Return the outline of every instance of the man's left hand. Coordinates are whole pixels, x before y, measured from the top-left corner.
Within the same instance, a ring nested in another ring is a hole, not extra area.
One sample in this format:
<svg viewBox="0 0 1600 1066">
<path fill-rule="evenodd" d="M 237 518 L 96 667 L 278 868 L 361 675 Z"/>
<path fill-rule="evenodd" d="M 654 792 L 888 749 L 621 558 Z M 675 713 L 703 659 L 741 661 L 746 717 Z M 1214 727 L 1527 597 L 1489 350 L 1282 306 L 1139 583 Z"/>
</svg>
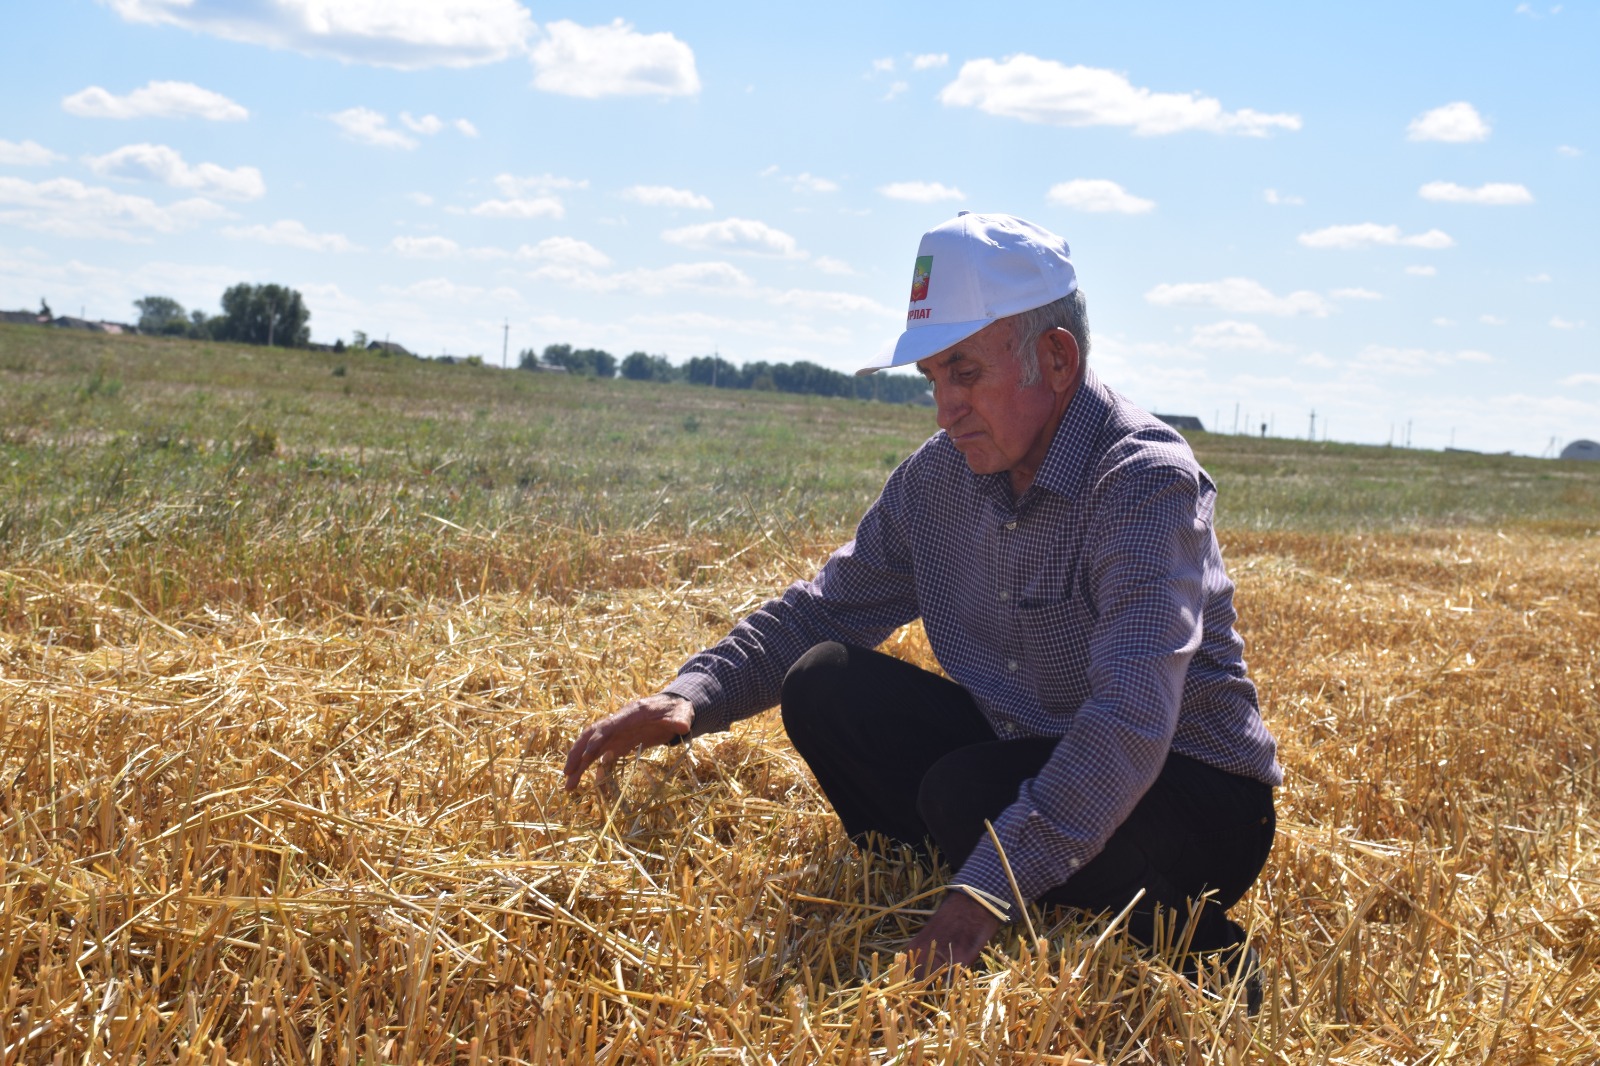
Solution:
<svg viewBox="0 0 1600 1066">
<path fill-rule="evenodd" d="M 1002 923 L 980 904 L 962 892 L 952 891 L 946 897 L 936 912 L 906 947 L 916 977 L 922 979 L 946 967 L 971 965 Z"/>
</svg>

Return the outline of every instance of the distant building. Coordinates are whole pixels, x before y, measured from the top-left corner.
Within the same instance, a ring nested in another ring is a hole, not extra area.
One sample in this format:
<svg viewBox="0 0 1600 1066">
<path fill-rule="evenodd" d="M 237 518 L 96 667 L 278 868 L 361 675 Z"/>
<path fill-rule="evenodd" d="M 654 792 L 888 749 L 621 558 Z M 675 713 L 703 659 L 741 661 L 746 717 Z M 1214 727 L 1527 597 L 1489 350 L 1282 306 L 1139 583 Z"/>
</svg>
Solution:
<svg viewBox="0 0 1600 1066">
<path fill-rule="evenodd" d="M 0 311 L 0 322 L 12 324 L 40 324 L 45 321 L 36 311 Z"/>
<path fill-rule="evenodd" d="M 383 341 L 370 341 L 367 350 L 389 355 L 412 356 L 410 352 L 397 342 Z"/>
<path fill-rule="evenodd" d="M 1154 416 L 1171 427 L 1180 431 L 1194 431 L 1205 432 L 1205 428 L 1199 418 L 1195 416 L 1160 414 L 1155 412 Z"/>
<path fill-rule="evenodd" d="M 1563 449 L 1560 455 L 1560 459 L 1593 460 L 1600 460 L 1600 444 L 1590 440 L 1582 439 L 1571 442 Z"/>
<path fill-rule="evenodd" d="M 85 319 L 68 316 L 59 316 L 47 322 L 52 327 L 93 332 L 108 332 L 101 323 Z"/>
</svg>

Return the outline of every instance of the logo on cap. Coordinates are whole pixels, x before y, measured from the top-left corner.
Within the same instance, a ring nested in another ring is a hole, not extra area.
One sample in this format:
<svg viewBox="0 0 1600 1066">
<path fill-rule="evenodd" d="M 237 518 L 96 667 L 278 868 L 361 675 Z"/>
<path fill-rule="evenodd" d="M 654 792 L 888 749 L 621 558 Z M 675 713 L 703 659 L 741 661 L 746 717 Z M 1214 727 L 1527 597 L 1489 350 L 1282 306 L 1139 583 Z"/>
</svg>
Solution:
<svg viewBox="0 0 1600 1066">
<path fill-rule="evenodd" d="M 910 299 L 913 303 L 926 300 L 928 296 L 933 256 L 917 256 L 914 266 L 913 280 Z"/>
</svg>

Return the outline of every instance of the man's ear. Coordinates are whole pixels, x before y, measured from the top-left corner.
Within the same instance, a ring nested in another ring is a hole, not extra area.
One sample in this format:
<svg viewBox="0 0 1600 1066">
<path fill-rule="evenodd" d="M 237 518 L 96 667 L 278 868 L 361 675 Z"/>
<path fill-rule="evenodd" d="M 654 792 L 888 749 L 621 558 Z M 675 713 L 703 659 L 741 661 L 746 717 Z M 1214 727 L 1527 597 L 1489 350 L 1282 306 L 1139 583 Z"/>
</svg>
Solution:
<svg viewBox="0 0 1600 1066">
<path fill-rule="evenodd" d="M 1081 363 L 1078 345 L 1075 337 L 1066 328 L 1056 327 L 1043 332 L 1038 339 L 1036 351 L 1042 376 L 1054 391 L 1061 392 L 1072 389 L 1078 381 Z"/>
</svg>

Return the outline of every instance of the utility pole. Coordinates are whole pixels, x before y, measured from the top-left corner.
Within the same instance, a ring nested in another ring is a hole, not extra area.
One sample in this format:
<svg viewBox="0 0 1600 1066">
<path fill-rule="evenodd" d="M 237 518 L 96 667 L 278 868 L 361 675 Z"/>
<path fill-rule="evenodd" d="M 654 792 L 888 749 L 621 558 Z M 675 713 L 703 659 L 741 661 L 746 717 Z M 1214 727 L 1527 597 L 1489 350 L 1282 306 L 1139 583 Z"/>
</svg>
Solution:
<svg viewBox="0 0 1600 1066">
<path fill-rule="evenodd" d="M 1312 442 L 1316 440 L 1315 434 L 1316 418 L 1314 408 L 1310 411 L 1310 426 L 1308 434 L 1308 440 Z"/>
<path fill-rule="evenodd" d="M 1405 446 L 1408 450 L 1412 445 L 1412 420 L 1408 419 L 1406 424 L 1405 433 Z"/>
<path fill-rule="evenodd" d="M 508 354 L 509 322 L 507 318 L 503 327 L 502 369 L 509 369 Z"/>
<path fill-rule="evenodd" d="M 1236 401 L 1233 424 L 1233 433 L 1237 436 L 1239 429 L 1239 418 L 1240 408 L 1238 403 Z"/>
</svg>

